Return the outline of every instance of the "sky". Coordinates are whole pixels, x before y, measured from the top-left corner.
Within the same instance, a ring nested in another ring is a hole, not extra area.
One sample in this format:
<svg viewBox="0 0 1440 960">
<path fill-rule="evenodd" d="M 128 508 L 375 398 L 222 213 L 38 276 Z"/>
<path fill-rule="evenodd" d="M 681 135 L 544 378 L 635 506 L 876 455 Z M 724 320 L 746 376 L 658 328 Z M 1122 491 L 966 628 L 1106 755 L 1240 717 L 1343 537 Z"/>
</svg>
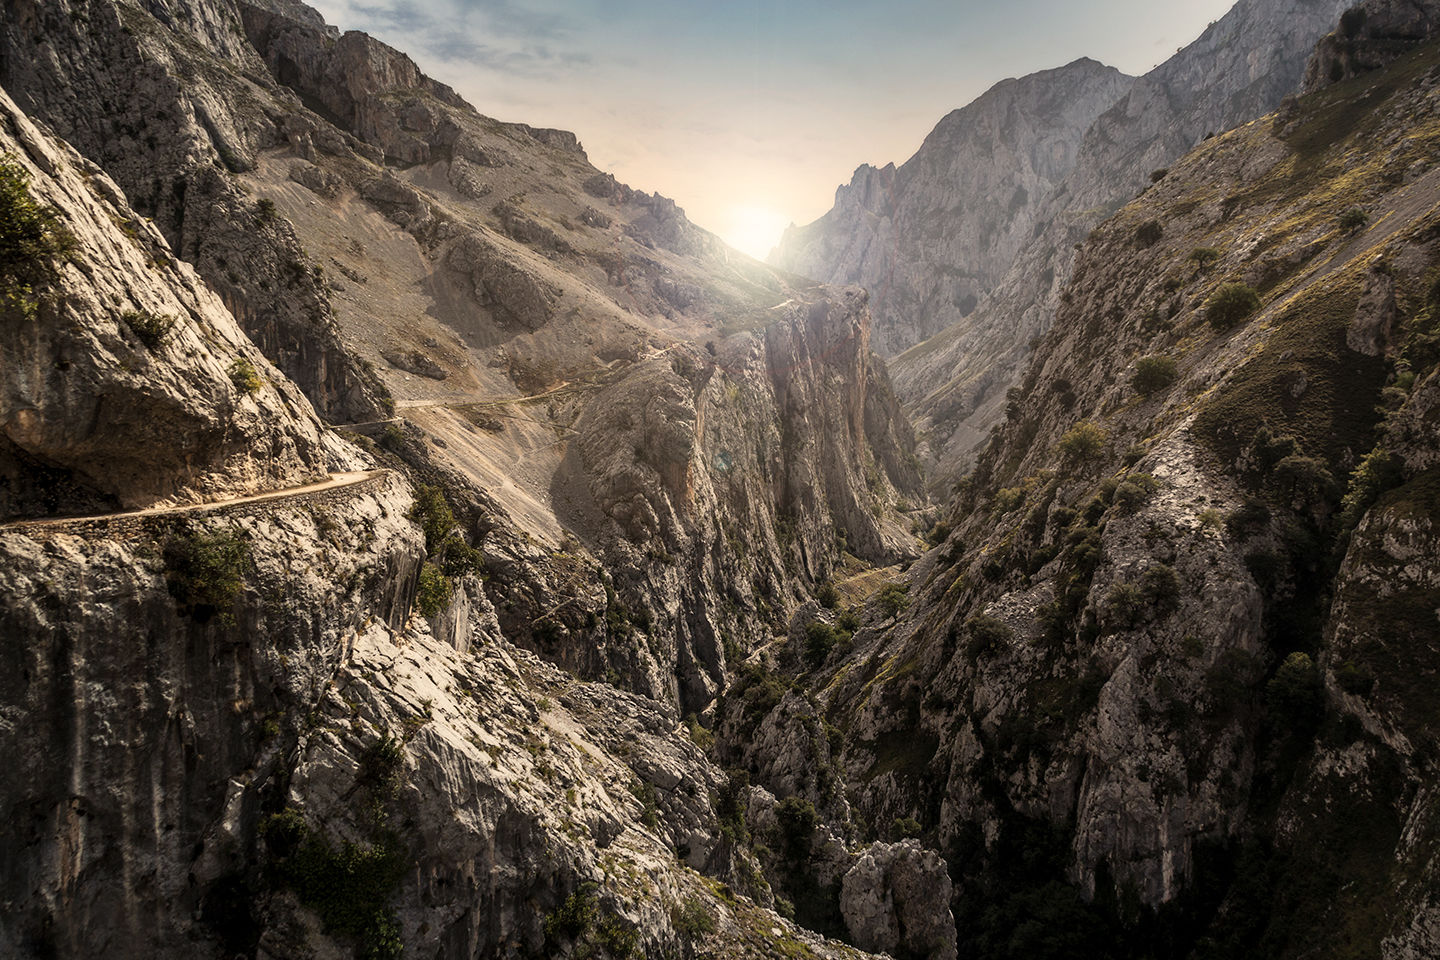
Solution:
<svg viewBox="0 0 1440 960">
<path fill-rule="evenodd" d="M 449 84 L 486 116 L 576 132 L 594 165 L 636 188 L 673 197 L 694 221 L 752 256 L 763 258 L 789 223 L 809 223 L 830 209 L 836 188 L 861 164 L 903 163 L 945 114 L 970 102 L 996 82 L 1089 56 L 1138 76 L 1186 45 L 1235 0 L 868 0 L 307 0 L 341 29 L 361 29 L 408 53 L 430 76 Z"/>
</svg>

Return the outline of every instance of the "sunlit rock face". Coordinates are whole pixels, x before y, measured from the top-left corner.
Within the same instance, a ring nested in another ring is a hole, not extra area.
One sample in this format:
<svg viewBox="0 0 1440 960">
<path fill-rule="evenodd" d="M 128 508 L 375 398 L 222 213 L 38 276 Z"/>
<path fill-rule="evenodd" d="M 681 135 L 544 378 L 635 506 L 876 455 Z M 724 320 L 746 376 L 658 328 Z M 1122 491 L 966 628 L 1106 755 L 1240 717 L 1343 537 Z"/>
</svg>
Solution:
<svg viewBox="0 0 1440 960">
<path fill-rule="evenodd" d="M 835 209 L 813 224 L 788 230 L 770 261 L 788 270 L 826 282 L 860 284 L 870 291 L 876 320 L 873 338 L 876 351 L 889 358 L 972 312 L 1029 239 L 1042 203 L 1074 166 L 1082 138 L 1095 119 L 1128 89 L 1133 79 L 1090 59 L 1082 59 L 1062 68 L 1002 82 L 968 106 L 952 112 L 937 125 L 915 156 L 898 168 L 861 166 L 850 183 L 837 189 Z"/>
<path fill-rule="evenodd" d="M 1019 380 L 1035 339 L 1050 328 L 1079 244 L 1091 229 L 1150 182 L 1151 175 L 1211 135 L 1267 113 L 1299 89 L 1314 42 L 1334 28 L 1347 0 L 1244 0 L 1176 55 L 1139 80 L 1127 80 L 1087 62 L 1007 83 L 944 120 L 912 160 L 896 171 L 860 168 L 853 183 L 837 192 L 837 206 L 819 222 L 790 232 L 775 261 L 809 276 L 863 284 L 876 299 L 876 343 L 889 360 L 896 388 L 913 418 L 937 488 L 963 475 L 1005 408 L 1007 390 Z M 1024 88 L 1043 92 L 1037 104 L 1073 103 L 1071 113 L 1030 115 L 1006 99 Z M 1009 145 L 1005 131 L 1014 129 L 1033 154 Z M 1007 106 L 1003 116 L 984 122 L 986 104 Z M 1034 179 L 1017 178 L 1016 169 L 1032 170 Z M 974 122 L 975 138 L 961 136 Z"/>
</svg>

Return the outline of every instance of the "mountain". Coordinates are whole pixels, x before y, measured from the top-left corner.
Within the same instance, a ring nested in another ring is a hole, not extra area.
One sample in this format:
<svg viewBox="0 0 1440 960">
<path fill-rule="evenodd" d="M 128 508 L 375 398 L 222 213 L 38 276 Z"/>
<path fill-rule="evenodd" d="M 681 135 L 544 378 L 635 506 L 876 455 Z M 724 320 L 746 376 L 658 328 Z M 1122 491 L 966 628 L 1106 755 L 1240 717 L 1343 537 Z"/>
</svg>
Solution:
<svg viewBox="0 0 1440 960">
<path fill-rule="evenodd" d="M 1278 107 L 1284 96 L 1299 90 L 1308 57 L 1317 41 L 1334 27 L 1347 0 L 1242 0 L 1192 44 L 1123 90 L 1117 99 L 1098 108 L 1060 182 L 1048 194 L 1033 197 L 1029 228 L 976 293 L 979 303 L 961 319 L 948 309 L 914 297 L 907 306 L 909 326 L 937 333 L 891 360 L 891 372 L 906 408 L 914 417 L 935 484 L 952 482 L 969 468 L 976 450 L 1005 411 L 1006 394 L 1022 374 L 1032 339 L 1047 331 L 1071 269 L 1074 247 L 1092 228 L 1150 182 L 1151 175 L 1213 133 L 1224 131 Z M 941 282 L 939 278 L 974 273 L 970 260 L 935 257 L 916 267 L 918 289 Z M 927 205 L 938 214 L 930 231 L 948 234 L 970 229 L 943 214 L 949 202 L 938 197 Z M 814 265 L 811 275 L 822 276 L 845 261 L 839 256 Z M 836 237 L 829 249 L 844 250 L 846 241 Z M 913 201 L 925 208 L 926 197 Z"/>
<path fill-rule="evenodd" d="M 1052 328 L 1038 342 L 1006 416 L 931 538 L 937 546 L 874 602 L 889 618 L 798 673 L 773 667 L 800 687 L 794 699 L 837 729 L 849 813 L 883 836 L 903 833 L 937 849 L 951 866 L 961 956 L 1435 956 L 1438 950 L 1435 676 L 1440 671 L 1435 406 L 1440 397 L 1437 345 L 1440 171 L 1434 166 L 1440 48 L 1422 32 L 1385 53 L 1388 68 L 1325 85 L 1274 114 L 1204 141 L 1152 187 L 1097 226 L 1082 245 Z M 756 720 L 733 711 L 723 722 L 756 726 L 748 742 L 782 745 L 803 720 L 781 707 Z M 749 758 L 761 770 L 783 762 L 798 782 L 820 771 L 773 747 Z M 1312 76 L 1348 35 L 1344 27 L 1320 46 Z"/>
<path fill-rule="evenodd" d="M 0 389 L 0 636 L 6 637 L 3 743 L 18 772 L 0 792 L 7 821 L 0 952 L 8 956 L 304 956 L 345 951 L 496 956 L 724 943 L 727 955 L 861 956 L 784 920 L 747 842 L 785 797 L 731 778 L 704 755 L 705 718 L 750 653 L 784 631 L 793 611 L 830 576 L 915 558 L 920 479 L 910 429 L 871 350 L 867 295 L 784 276 L 725 247 L 670 202 L 595 170 L 573 133 L 491 121 L 395 50 L 286 0 L 6 4 L 0 28 L 7 189 L 6 266 Z M 943 863 L 903 846 L 886 859 L 896 879 L 938 891 L 908 907 L 949 930 Z M 852 837 L 833 845 L 837 882 L 862 860 Z M 855 924 L 893 922 L 893 907 L 849 911 Z"/>
<path fill-rule="evenodd" d="M 826 282 L 861 285 L 871 292 L 875 349 L 884 356 L 893 356 L 974 311 L 979 300 L 998 282 L 1034 230 L 1042 205 L 1074 166 L 1082 137 L 1098 116 L 1128 89 L 1134 80 L 1095 61 L 1084 58 L 1066 66 L 999 83 L 974 102 L 942 118 L 914 156 L 901 167 L 860 166 L 849 185 L 837 189 L 835 208 L 810 226 L 788 228 L 770 262 L 792 272 Z"/>
<path fill-rule="evenodd" d="M 1440 49 L 1395 0 L 1338 19 L 1306 70 L 1311 88 L 1275 113 L 1203 141 L 1086 234 L 1057 308 L 974 471 L 942 505 L 925 501 L 911 428 L 874 353 L 866 292 L 810 282 L 731 252 L 673 205 L 593 168 L 573 134 L 490 120 L 384 43 L 334 30 L 293 0 L 7 2 L 0 34 L 0 745 L 12 771 L 0 786 L 0 956 L 311 960 L 322 957 L 1156 958 L 1367 956 L 1414 960 L 1440 953 L 1436 810 L 1437 471 Z"/>
</svg>

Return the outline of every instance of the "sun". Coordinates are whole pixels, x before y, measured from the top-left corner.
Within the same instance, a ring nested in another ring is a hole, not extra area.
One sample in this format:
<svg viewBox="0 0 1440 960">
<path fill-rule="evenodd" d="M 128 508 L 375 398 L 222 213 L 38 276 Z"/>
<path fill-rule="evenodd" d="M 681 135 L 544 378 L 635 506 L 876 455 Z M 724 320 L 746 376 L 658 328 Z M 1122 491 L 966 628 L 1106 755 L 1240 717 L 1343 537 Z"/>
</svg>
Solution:
<svg viewBox="0 0 1440 960">
<path fill-rule="evenodd" d="M 782 234 L 790 222 L 786 216 L 766 207 L 755 205 L 740 205 L 731 208 L 725 217 L 725 221 L 718 233 L 726 243 L 750 256 L 763 261 L 779 242 Z"/>
</svg>

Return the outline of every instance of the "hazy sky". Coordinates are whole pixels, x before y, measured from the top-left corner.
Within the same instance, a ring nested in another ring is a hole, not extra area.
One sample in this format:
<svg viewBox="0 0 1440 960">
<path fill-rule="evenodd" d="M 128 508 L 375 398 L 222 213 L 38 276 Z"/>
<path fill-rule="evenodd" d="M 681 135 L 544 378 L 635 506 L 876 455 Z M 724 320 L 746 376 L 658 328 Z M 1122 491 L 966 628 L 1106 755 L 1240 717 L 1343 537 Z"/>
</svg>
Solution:
<svg viewBox="0 0 1440 960">
<path fill-rule="evenodd" d="M 427 73 L 453 86 L 483 113 L 499 119 L 574 130 L 594 163 L 635 187 L 673 197 L 693 219 L 753 255 L 764 256 L 787 222 L 809 223 L 830 208 L 835 188 L 861 163 L 904 162 L 938 120 L 1000 80 L 1089 56 L 1133 74 L 1144 73 L 1186 44 L 1230 7 L 1234 0 L 870 0 L 310 0 L 333 25 L 366 31 L 410 54 Z"/>
</svg>

